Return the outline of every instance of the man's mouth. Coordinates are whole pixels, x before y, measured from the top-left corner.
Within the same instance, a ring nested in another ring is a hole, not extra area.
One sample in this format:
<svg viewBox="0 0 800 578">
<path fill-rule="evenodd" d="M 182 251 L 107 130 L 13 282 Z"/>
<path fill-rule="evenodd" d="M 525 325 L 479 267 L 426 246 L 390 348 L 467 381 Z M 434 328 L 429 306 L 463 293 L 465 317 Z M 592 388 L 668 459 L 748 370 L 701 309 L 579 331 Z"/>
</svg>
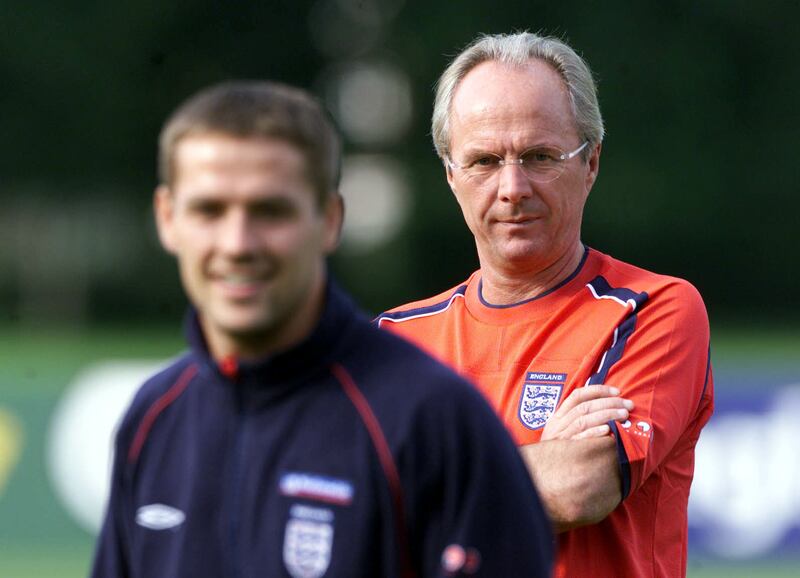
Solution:
<svg viewBox="0 0 800 578">
<path fill-rule="evenodd" d="M 241 285 L 248 285 L 261 282 L 265 280 L 266 276 L 262 275 L 234 274 L 216 275 L 216 279 L 226 284 L 234 286 Z"/>
<path fill-rule="evenodd" d="M 537 217 L 529 216 L 527 217 L 517 217 L 505 219 L 501 219 L 498 221 L 502 224 L 511 225 L 524 225 L 529 224 L 537 220 Z"/>
<path fill-rule="evenodd" d="M 257 295 L 273 275 L 263 272 L 253 273 L 231 272 L 226 273 L 217 273 L 212 275 L 212 281 L 226 297 L 233 299 L 240 300 L 251 298 Z"/>
</svg>

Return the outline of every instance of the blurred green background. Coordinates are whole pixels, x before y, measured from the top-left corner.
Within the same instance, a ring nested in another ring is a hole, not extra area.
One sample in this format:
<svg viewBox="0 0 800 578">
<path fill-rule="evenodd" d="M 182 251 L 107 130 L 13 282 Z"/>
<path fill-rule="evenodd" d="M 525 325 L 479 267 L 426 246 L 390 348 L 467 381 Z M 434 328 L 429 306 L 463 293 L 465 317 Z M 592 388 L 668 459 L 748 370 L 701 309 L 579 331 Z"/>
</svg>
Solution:
<svg viewBox="0 0 800 578">
<path fill-rule="evenodd" d="M 230 78 L 272 78 L 308 87 L 324 100 L 342 125 L 353 170 L 344 194 L 349 200 L 349 239 L 333 264 L 340 278 L 372 312 L 455 285 L 477 266 L 472 242 L 447 187 L 428 136 L 433 84 L 450 57 L 479 33 L 528 29 L 562 36 L 587 58 L 599 81 L 600 100 L 608 131 L 599 176 L 588 205 L 583 238 L 589 245 L 649 269 L 689 278 L 704 294 L 713 321 L 797 324 L 800 281 L 797 250 L 800 167 L 798 152 L 800 65 L 799 2 L 793 1 L 538 2 L 343 0 L 244 2 L 85 2 L 4 0 L 0 6 L 0 127 L 0 232 L 0 320 L 13 325 L 93 324 L 113 321 L 173 324 L 184 305 L 172 262 L 157 247 L 150 216 L 150 200 L 155 181 L 155 143 L 162 121 L 181 100 L 205 85 Z"/>
<path fill-rule="evenodd" d="M 477 265 L 472 243 L 433 152 L 428 133 L 433 84 L 451 56 L 480 32 L 539 31 L 563 37 L 586 57 L 597 77 L 607 131 L 599 178 L 587 207 L 583 238 L 589 245 L 640 266 L 692 280 L 706 299 L 715 338 L 715 355 L 773 367 L 775 356 L 794 369 L 800 356 L 800 259 L 797 252 L 800 166 L 796 159 L 800 126 L 800 38 L 796 33 L 800 2 L 722 0 L 653 2 L 602 2 L 354 0 L 239 2 L 86 2 L 5 0 L 0 6 L 0 328 L 0 578 L 83 576 L 88 564 L 92 538 L 64 513 L 45 474 L 46 434 L 62 389 L 89 363 L 109 359 L 164 359 L 182 348 L 179 325 L 185 304 L 173 262 L 159 250 L 150 217 L 158 129 L 166 116 L 181 100 L 205 85 L 231 78 L 270 78 L 308 87 L 327 104 L 344 133 L 347 154 L 343 192 L 349 207 L 346 238 L 331 267 L 370 313 L 441 291 L 463 280 Z M 795 557 L 778 561 L 729 564 L 692 559 L 689 576 L 796 576 Z"/>
</svg>

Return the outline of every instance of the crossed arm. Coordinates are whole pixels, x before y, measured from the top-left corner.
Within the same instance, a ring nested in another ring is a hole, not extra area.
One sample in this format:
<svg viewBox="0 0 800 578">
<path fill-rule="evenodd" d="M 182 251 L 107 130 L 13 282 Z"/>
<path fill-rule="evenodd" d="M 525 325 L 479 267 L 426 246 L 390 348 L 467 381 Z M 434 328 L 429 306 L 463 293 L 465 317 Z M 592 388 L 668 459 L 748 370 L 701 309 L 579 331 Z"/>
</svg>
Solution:
<svg viewBox="0 0 800 578">
<path fill-rule="evenodd" d="M 621 482 L 615 441 L 606 422 L 614 420 L 626 420 L 633 405 L 631 401 L 618 397 L 619 390 L 602 384 L 576 389 L 560 406 L 546 423 L 540 443 L 521 446 L 520 451 L 557 533 L 577 527 L 600 522 L 621 502 Z"/>
</svg>

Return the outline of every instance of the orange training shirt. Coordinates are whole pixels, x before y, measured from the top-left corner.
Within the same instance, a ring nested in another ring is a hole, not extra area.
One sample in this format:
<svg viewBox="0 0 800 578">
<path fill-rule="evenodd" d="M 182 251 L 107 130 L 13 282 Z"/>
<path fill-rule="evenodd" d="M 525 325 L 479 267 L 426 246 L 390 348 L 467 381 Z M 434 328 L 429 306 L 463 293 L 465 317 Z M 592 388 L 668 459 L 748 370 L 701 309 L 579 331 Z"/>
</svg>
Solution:
<svg viewBox="0 0 800 578">
<path fill-rule="evenodd" d="M 700 431 L 713 412 L 713 383 L 709 355 L 709 328 L 705 307 L 695 287 L 683 280 L 651 273 L 588 248 L 580 265 L 568 279 L 540 296 L 511 306 L 493 306 L 481 299 L 481 271 L 475 272 L 464 284 L 431 298 L 396 308 L 377 317 L 378 325 L 406 337 L 471 380 L 484 394 L 519 445 L 539 442 L 546 419 L 575 388 L 596 384 L 614 385 L 636 405 L 625 423 L 610 422 L 618 445 L 623 501 L 604 521 L 560 534 L 555 577 L 685 577 L 687 556 L 687 502 L 694 469 L 694 450 Z"/>
</svg>

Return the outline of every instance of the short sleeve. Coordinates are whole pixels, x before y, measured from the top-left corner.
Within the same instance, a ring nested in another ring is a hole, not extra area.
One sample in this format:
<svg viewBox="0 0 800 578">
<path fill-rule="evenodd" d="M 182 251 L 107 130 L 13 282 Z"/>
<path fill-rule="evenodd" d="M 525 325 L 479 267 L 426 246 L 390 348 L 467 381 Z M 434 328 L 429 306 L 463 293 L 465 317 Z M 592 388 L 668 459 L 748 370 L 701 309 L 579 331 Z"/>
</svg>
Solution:
<svg viewBox="0 0 800 578">
<path fill-rule="evenodd" d="M 627 422 L 611 422 L 616 435 L 623 481 L 623 498 L 640 486 L 673 451 L 683 443 L 694 445 L 702 427 L 708 420 L 713 409 L 713 382 L 710 359 L 710 333 L 706 311 L 700 295 L 691 284 L 675 278 L 648 297 L 641 306 L 631 312 L 623 325 L 626 332 L 616 337 L 625 340 L 623 349 L 604 380 L 605 384 L 619 387 L 622 396 L 633 401 L 635 406 Z"/>
</svg>

